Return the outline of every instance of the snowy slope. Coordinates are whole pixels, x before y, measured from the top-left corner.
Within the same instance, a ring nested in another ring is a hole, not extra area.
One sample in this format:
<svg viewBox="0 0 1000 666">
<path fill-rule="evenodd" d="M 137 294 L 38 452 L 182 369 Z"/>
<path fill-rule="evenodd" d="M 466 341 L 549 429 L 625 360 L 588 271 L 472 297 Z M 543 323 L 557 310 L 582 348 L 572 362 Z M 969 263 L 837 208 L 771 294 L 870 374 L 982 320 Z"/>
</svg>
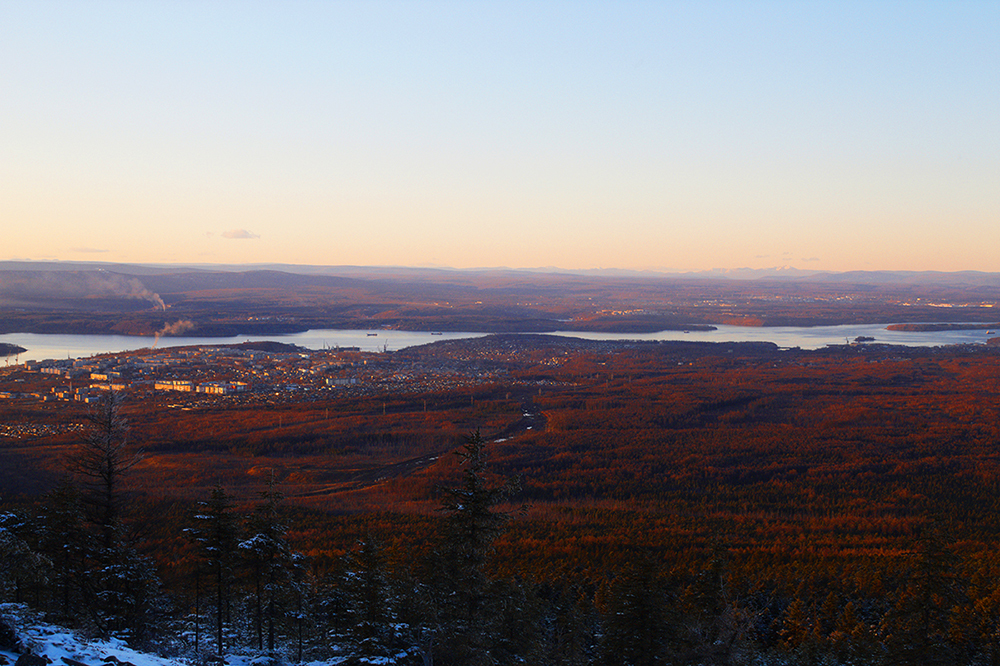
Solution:
<svg viewBox="0 0 1000 666">
<path fill-rule="evenodd" d="M 0 621 L 14 629 L 20 643 L 21 651 L 47 658 L 52 666 L 168 666 L 191 666 L 215 661 L 212 659 L 165 658 L 134 650 L 118 639 L 103 640 L 85 638 L 66 628 L 42 622 L 22 604 L 0 604 Z M 285 659 L 274 660 L 258 654 L 230 654 L 225 655 L 224 666 L 274 666 L 278 664 L 289 664 Z M 407 658 L 407 652 L 401 652 L 394 658 L 377 657 L 357 658 L 351 663 L 389 666 Z M 0 666 L 14 666 L 20 654 L 0 644 Z M 337 666 L 350 659 L 346 655 L 323 661 L 306 661 L 296 666 Z"/>
<path fill-rule="evenodd" d="M 132 650 L 119 640 L 86 640 L 76 636 L 74 632 L 54 625 L 32 622 L 21 607 L 10 604 L 0 605 L 0 617 L 12 625 L 26 652 L 45 657 L 56 666 L 64 666 L 67 659 L 84 663 L 90 666 L 98 666 L 106 662 L 128 662 L 135 666 L 182 666 L 181 662 L 149 655 Z M 19 656 L 16 652 L 0 648 L 0 655 L 6 658 L 9 664 L 14 664 Z"/>
</svg>

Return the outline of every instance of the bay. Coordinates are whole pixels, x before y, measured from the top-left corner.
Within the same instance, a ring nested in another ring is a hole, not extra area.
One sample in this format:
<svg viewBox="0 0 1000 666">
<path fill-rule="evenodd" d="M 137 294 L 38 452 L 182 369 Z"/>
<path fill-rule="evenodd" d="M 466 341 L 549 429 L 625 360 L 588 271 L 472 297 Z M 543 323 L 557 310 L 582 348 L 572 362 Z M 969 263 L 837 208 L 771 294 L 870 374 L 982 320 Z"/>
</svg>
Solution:
<svg viewBox="0 0 1000 666">
<path fill-rule="evenodd" d="M 218 345 L 267 340 L 297 345 L 310 349 L 356 347 L 368 352 L 391 351 L 443 340 L 481 337 L 488 334 L 473 332 L 443 332 L 439 333 L 395 330 L 350 330 L 320 329 L 290 335 L 214 337 L 163 337 L 158 340 L 141 336 L 12 333 L 0 335 L 0 341 L 18 345 L 29 350 L 19 355 L 5 359 L 7 363 L 34 360 L 87 357 L 100 354 L 121 352 L 139 349 L 199 345 Z M 886 330 L 887 324 L 853 325 L 802 327 L 748 327 L 720 325 L 714 331 L 663 331 L 652 333 L 607 333 L 558 331 L 551 334 L 593 340 L 636 340 L 659 341 L 672 340 L 714 342 L 772 342 L 783 348 L 819 349 L 828 345 L 844 344 L 859 336 L 875 338 L 875 343 L 915 346 L 985 343 L 989 336 L 985 330 L 907 332 Z"/>
<path fill-rule="evenodd" d="M 314 349 L 348 347 L 370 352 L 381 351 L 394 351 L 408 347 L 448 339 L 463 339 L 483 336 L 487 333 L 459 332 L 444 332 L 440 333 L 387 330 L 313 330 L 289 335 L 209 337 L 164 336 L 157 340 L 148 336 L 53 334 L 16 333 L 0 335 L 0 341 L 18 345 L 28 350 L 18 356 L 23 360 L 28 359 L 35 360 L 90 357 L 94 355 L 143 349 L 201 345 L 208 346 L 232 344 L 247 342 L 272 341 Z"/>
</svg>

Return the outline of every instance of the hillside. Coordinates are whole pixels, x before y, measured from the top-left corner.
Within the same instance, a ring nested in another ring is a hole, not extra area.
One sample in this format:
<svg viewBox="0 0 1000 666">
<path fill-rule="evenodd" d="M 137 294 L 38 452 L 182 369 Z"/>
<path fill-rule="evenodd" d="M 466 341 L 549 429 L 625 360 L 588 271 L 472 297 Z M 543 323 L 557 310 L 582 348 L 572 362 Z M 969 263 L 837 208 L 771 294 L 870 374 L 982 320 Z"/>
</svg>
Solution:
<svg viewBox="0 0 1000 666">
<path fill-rule="evenodd" d="M 361 572 L 378 567 L 380 605 L 401 614 L 378 652 L 418 647 L 420 631 L 446 607 L 448 582 L 437 577 L 450 530 L 446 490 L 460 488 L 468 468 L 455 453 L 469 433 L 481 432 L 490 458 L 482 478 L 499 489 L 518 479 L 516 494 L 499 496 L 492 507 L 511 516 L 489 538 L 471 579 L 496 590 L 520 641 L 504 645 L 518 655 L 537 648 L 559 663 L 560 633 L 536 633 L 573 608 L 570 625 L 594 662 L 637 629 L 614 627 L 635 584 L 677 615 L 662 618 L 660 647 L 675 657 L 694 650 L 703 657 L 727 614 L 737 613 L 739 663 L 810 663 L 805 654 L 824 654 L 830 663 L 854 663 L 845 655 L 864 650 L 867 663 L 903 663 L 897 635 L 921 636 L 907 605 L 916 594 L 937 594 L 932 641 L 948 663 L 978 664 L 992 653 L 1000 568 L 995 546 L 998 541 L 1000 347 L 983 345 L 918 348 L 850 344 L 818 350 L 779 349 L 767 343 L 598 342 L 543 336 L 495 335 L 380 353 L 284 349 L 142 351 L 138 357 L 175 358 L 176 368 L 157 370 L 184 382 L 243 377 L 254 389 L 229 396 L 152 390 L 148 379 L 122 394 L 130 450 L 143 452 L 128 468 L 125 523 L 176 609 L 168 617 L 211 621 L 199 594 L 206 554 L 185 535 L 221 491 L 242 529 L 251 529 L 266 497 L 279 497 L 288 550 L 302 554 L 301 586 L 285 586 L 285 605 L 303 604 L 303 615 L 283 610 L 279 642 L 288 655 L 299 631 L 317 655 L 332 635 L 357 638 Z M 0 402 L 0 493 L 15 516 L 50 515 L 68 461 L 85 441 L 92 405 L 40 398 L 61 385 L 57 376 L 11 368 L 0 374 L 0 387 L 19 394 Z M 66 612 L 55 583 L 25 575 L 17 587 L 53 613 Z M 18 517 L 1 526 L 31 549 L 57 556 L 33 522 Z M 253 618 L 253 558 L 246 556 L 233 583 L 245 618 Z M 233 645 L 258 645 L 248 619 L 233 623 Z M 419 649 L 397 663 L 420 663 Z M 309 616 L 309 631 L 292 620 Z"/>
<path fill-rule="evenodd" d="M 0 332 L 120 333 L 151 336 L 177 320 L 191 321 L 193 335 L 220 336 L 237 334 L 269 335 L 323 328 L 367 328 L 499 332 L 549 332 L 557 330 L 648 332 L 725 324 L 765 326 L 901 322 L 989 322 L 996 319 L 994 308 L 1000 306 L 1000 273 L 933 273 L 767 274 L 753 279 L 713 275 L 700 277 L 639 273 L 615 274 L 512 271 L 508 270 L 453 271 L 424 269 L 333 267 L 196 268 L 0 262 Z"/>
</svg>

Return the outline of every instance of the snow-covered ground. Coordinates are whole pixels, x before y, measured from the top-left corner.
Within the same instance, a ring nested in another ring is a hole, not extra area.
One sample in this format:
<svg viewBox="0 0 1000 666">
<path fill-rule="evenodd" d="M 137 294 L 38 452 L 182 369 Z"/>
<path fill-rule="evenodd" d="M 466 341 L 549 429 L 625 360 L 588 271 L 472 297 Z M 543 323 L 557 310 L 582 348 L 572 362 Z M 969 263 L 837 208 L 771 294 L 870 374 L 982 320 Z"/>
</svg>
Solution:
<svg viewBox="0 0 1000 666">
<path fill-rule="evenodd" d="M 35 622 L 18 606 L 6 604 L 0 606 L 0 617 L 13 627 L 25 651 L 46 658 L 55 666 L 65 666 L 67 659 L 84 663 L 90 666 L 100 666 L 106 662 L 128 662 L 135 666 L 180 666 L 186 662 L 158 657 L 133 650 L 119 640 L 88 640 L 80 637 L 70 630 L 59 626 Z M 15 663 L 19 654 L 8 649 L 0 648 L 0 655 L 11 664 Z"/>
<path fill-rule="evenodd" d="M 39 622 L 19 604 L 0 604 L 0 619 L 14 629 L 24 651 L 47 658 L 53 666 L 65 666 L 69 663 L 78 662 L 91 666 L 191 666 L 195 661 L 183 658 L 171 659 L 136 651 L 116 639 L 104 640 L 83 638 L 72 631 L 63 627 Z M 250 655 L 230 654 L 225 657 L 226 666 L 261 666 L 273 662 L 265 657 Z M 14 666 L 20 654 L 0 645 L 0 666 Z M 343 660 L 335 659 L 330 661 L 304 663 L 300 666 L 334 666 Z M 394 659 L 371 659 L 360 663 L 379 664 L 392 664 Z"/>
</svg>

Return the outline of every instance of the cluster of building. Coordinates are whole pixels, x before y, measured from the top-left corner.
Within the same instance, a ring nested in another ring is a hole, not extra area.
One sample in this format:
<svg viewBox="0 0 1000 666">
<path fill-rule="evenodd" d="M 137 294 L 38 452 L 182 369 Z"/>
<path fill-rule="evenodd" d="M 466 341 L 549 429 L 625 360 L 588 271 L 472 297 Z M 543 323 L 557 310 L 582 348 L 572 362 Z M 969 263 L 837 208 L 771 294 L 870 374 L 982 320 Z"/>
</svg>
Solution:
<svg viewBox="0 0 1000 666">
<path fill-rule="evenodd" d="M 188 380 L 163 380 L 154 382 L 153 386 L 154 390 L 160 390 L 203 393 L 219 395 L 227 395 L 245 392 L 249 386 L 246 382 L 232 381 L 214 381 L 198 383 Z"/>
<path fill-rule="evenodd" d="M 43 389 L 27 390 L 19 392 L 0 390 L 0 398 L 32 397 L 42 400 L 67 400 L 87 403 L 95 401 L 106 391 L 158 392 L 164 391 L 221 396 L 310 388 L 357 387 L 359 378 L 350 374 L 356 365 L 364 367 L 367 362 L 344 358 L 360 354 L 357 349 L 342 349 L 317 352 L 295 351 L 266 351 L 228 347 L 200 347 L 196 348 L 167 348 L 153 352 L 144 351 L 84 359 L 51 359 L 25 362 L 22 368 L 29 372 L 57 377 L 65 383 Z"/>
<path fill-rule="evenodd" d="M 518 383 L 510 374 L 511 364 L 537 364 L 550 356 L 562 363 L 564 351 L 530 351 L 515 338 L 499 346 L 482 341 L 469 341 L 437 350 L 408 350 L 392 354 L 363 352 L 357 349 L 295 350 L 286 348 L 267 351 L 237 347 L 191 347 L 148 350 L 81 359 L 27 361 L 21 368 L 37 375 L 37 380 L 22 374 L 21 392 L 8 391 L 10 384 L 0 383 L 0 398 L 33 397 L 40 400 L 63 400 L 87 403 L 97 401 L 106 391 L 128 391 L 142 399 L 163 392 L 220 397 L 245 402 L 321 399 L 331 391 L 361 396 L 450 390 L 498 382 Z M 42 380 L 47 375 L 58 379 L 57 386 Z"/>
<path fill-rule="evenodd" d="M 60 424 L 56 425 L 35 423 L 30 423 L 8 424 L 0 423 L 0 437 L 15 439 L 29 439 L 56 435 L 64 432 L 83 431 L 86 425 L 78 423 Z"/>
</svg>

